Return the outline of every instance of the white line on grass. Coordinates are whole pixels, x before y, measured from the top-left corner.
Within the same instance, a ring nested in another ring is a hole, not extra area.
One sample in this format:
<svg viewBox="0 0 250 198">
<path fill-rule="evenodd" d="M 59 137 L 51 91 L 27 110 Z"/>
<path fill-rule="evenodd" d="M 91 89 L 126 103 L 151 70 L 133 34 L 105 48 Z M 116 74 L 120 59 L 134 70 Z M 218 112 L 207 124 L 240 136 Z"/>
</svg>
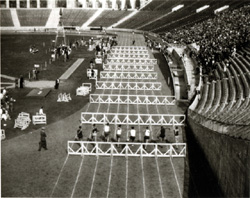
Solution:
<svg viewBox="0 0 250 198">
<path fill-rule="evenodd" d="M 111 163 L 110 168 L 109 179 L 107 191 L 107 198 L 109 197 L 110 186 L 112 177 L 112 173 L 113 163 L 113 157 L 111 154 Z M 117 114 L 119 111 L 119 104 L 118 102 L 117 109 Z M 121 91 L 121 87 L 119 90 L 119 95 Z M 111 96 L 113 92 L 113 88 L 111 94 Z M 115 132 L 116 130 L 116 124 L 115 126 Z M 115 135 L 116 131 L 115 133 L 114 131 L 114 137 Z M 122 80 L 121 81 L 122 83 Z M 109 105 L 110 107 L 110 104 Z"/>
<path fill-rule="evenodd" d="M 77 176 L 73 189 L 71 196 L 71 198 L 74 196 L 75 189 L 78 182 L 81 171 L 82 165 L 84 160 L 84 156 L 83 155 L 81 162 L 78 172 Z"/>
<path fill-rule="evenodd" d="M 95 180 L 96 173 L 98 164 L 99 157 L 97 157 L 95 168 L 93 177 L 90 191 L 89 196 L 89 198 L 91 198 L 94 184 Z"/>
<path fill-rule="evenodd" d="M 128 192 L 128 157 L 126 157 L 126 178 L 125 191 L 125 198 L 127 198 L 128 194 L 127 196 Z"/>
<path fill-rule="evenodd" d="M 176 173 L 172 160 L 171 156 L 170 159 L 169 157 L 173 170 L 176 181 L 179 193 L 181 198 L 183 197 L 181 191 L 179 183 L 177 177 Z"/>
<path fill-rule="evenodd" d="M 163 198 L 164 198 L 164 195 L 163 190 L 161 177 L 159 168 L 158 159 L 159 158 L 155 157 L 156 165 L 157 165 L 157 169 L 159 180 L 161 192 Z"/>
<path fill-rule="evenodd" d="M 143 157 L 139 157 L 141 158 L 141 163 L 142 173 L 143 187 L 144 198 L 146 198 L 146 195 L 145 182 L 144 170 L 143 163 Z"/>
<path fill-rule="evenodd" d="M 110 187 L 111 179 L 112 175 L 111 177 L 112 173 L 113 163 L 113 156 L 111 156 L 111 162 L 110 166 L 112 166 L 110 168 L 109 179 L 107 192 L 107 196 L 106 197 L 108 198 L 109 196 Z"/>
<path fill-rule="evenodd" d="M 60 178 L 63 170 L 65 166 L 69 156 L 68 154 L 64 162 L 59 174 L 56 182 L 54 186 L 51 195 L 50 193 L 50 197 L 52 197 L 56 188 Z"/>
</svg>

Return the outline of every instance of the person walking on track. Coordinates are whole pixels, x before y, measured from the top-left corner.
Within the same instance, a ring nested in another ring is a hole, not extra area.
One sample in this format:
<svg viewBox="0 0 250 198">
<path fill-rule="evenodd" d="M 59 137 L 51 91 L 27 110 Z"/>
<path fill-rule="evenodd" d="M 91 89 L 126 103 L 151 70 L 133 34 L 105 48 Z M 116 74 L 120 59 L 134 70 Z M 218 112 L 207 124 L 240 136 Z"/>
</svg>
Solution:
<svg viewBox="0 0 250 198">
<path fill-rule="evenodd" d="M 48 150 L 47 148 L 47 144 L 46 139 L 47 136 L 45 132 L 45 127 L 42 127 L 40 134 L 40 138 L 39 147 L 38 151 L 41 151 L 41 148 L 45 148 L 43 149 Z"/>
</svg>

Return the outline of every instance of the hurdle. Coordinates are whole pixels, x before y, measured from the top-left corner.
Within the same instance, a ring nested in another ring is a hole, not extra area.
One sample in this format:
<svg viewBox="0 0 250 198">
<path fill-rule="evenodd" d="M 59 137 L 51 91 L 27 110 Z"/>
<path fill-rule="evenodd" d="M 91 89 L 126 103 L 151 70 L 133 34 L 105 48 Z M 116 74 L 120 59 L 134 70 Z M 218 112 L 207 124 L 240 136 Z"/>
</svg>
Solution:
<svg viewBox="0 0 250 198">
<path fill-rule="evenodd" d="M 140 54 L 145 55 L 149 54 L 148 50 L 125 50 L 115 49 L 111 49 L 111 53 L 114 54 L 125 54 L 134 55 L 138 55 Z"/>
<path fill-rule="evenodd" d="M 161 84 L 160 82 L 129 82 L 111 81 L 96 81 L 96 89 L 110 89 L 127 90 L 161 90 L 162 85 Z"/>
<path fill-rule="evenodd" d="M 92 156 L 112 156 L 135 157 L 176 157 L 174 158 L 186 157 L 186 143 L 175 143 L 171 144 L 167 143 L 142 143 L 120 142 L 99 142 L 77 141 L 68 141 L 67 146 L 67 150 L 69 155 L 74 155 L 85 156 L 83 155 Z M 88 148 L 89 143 L 93 145 L 93 148 Z M 143 148 L 147 145 L 147 150 Z M 131 149 L 132 145 L 134 146 L 134 149 Z M 117 148 L 118 144 L 121 149 Z"/>
<path fill-rule="evenodd" d="M 42 115 L 37 114 L 32 116 L 32 121 L 34 125 L 41 124 L 47 124 L 47 121 L 46 114 L 42 114 Z"/>
<path fill-rule="evenodd" d="M 147 47 L 145 46 L 113 46 L 112 49 L 115 50 L 147 50 Z"/>
<path fill-rule="evenodd" d="M 148 54 L 132 54 L 116 53 L 111 53 L 113 54 L 108 54 L 108 58 L 130 58 L 139 59 L 146 58 L 150 58 L 150 55 Z"/>
<path fill-rule="evenodd" d="M 124 104 L 147 105 L 175 105 L 176 100 L 175 96 L 171 96 L 153 95 L 125 95 L 105 94 L 90 94 L 89 99 L 90 103 L 94 103 L 113 104 Z"/>
<path fill-rule="evenodd" d="M 127 125 L 144 125 L 149 126 L 147 125 L 164 126 L 183 126 L 186 118 L 184 114 L 138 114 L 116 113 L 107 113 L 97 112 L 99 113 L 93 112 L 83 112 L 81 113 L 81 117 L 80 119 L 82 124 L 103 124 L 107 123 L 112 124 L 118 125 L 116 124 Z"/>
<path fill-rule="evenodd" d="M 110 78 L 111 79 L 143 79 L 156 80 L 157 78 L 157 73 L 155 72 L 123 72 L 101 71 L 100 74 L 100 78 L 106 79 Z"/>
<path fill-rule="evenodd" d="M 107 60 L 107 64 L 117 63 L 118 64 L 125 64 L 140 65 L 156 65 L 157 63 L 157 59 L 149 59 L 137 58 L 139 59 L 131 58 L 108 58 Z"/>
<path fill-rule="evenodd" d="M 115 71 L 139 71 L 137 72 L 142 71 L 154 71 L 154 65 L 121 65 L 107 64 L 103 64 L 103 68 L 104 70 Z"/>
</svg>

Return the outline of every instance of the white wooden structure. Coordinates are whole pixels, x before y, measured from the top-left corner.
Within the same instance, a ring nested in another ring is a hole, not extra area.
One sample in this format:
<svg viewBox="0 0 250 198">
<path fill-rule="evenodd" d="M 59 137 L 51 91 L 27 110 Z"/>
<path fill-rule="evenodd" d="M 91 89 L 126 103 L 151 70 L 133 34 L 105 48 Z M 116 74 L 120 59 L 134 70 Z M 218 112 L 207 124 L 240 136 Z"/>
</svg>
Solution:
<svg viewBox="0 0 250 198">
<path fill-rule="evenodd" d="M 100 74 L 100 78 L 106 79 L 110 78 L 111 79 L 143 79 L 156 80 L 157 78 L 157 73 L 155 72 L 119 72 L 105 71 L 101 71 Z"/>
<path fill-rule="evenodd" d="M 161 90 L 161 86 L 162 86 L 160 82 L 129 82 L 111 81 L 96 81 L 96 89 L 110 89 L 127 90 Z"/>
<path fill-rule="evenodd" d="M 147 50 L 147 47 L 145 46 L 114 46 L 113 45 L 112 50 Z"/>
<path fill-rule="evenodd" d="M 151 56 L 148 54 L 130 54 L 120 53 L 122 54 L 118 53 L 112 53 L 108 55 L 108 58 L 130 58 L 139 59 L 148 58 Z"/>
<path fill-rule="evenodd" d="M 108 64 L 104 64 L 103 67 L 104 70 L 115 71 L 138 71 L 136 72 L 143 71 L 154 71 L 154 65 L 124 65 Z"/>
<path fill-rule="evenodd" d="M 21 112 L 15 120 L 14 128 L 21 128 L 21 130 L 25 130 L 29 125 L 31 121 L 30 116 L 30 114 L 29 113 Z"/>
<path fill-rule="evenodd" d="M 94 103 L 113 104 L 134 104 L 139 105 L 143 104 L 148 105 L 175 105 L 176 99 L 175 101 L 175 96 L 171 96 L 153 95 L 125 95 L 105 94 L 90 94 L 89 101 L 90 99 L 90 103 Z"/>
<path fill-rule="evenodd" d="M 83 83 L 82 86 L 77 88 L 76 93 L 77 96 L 85 96 L 89 94 L 90 91 L 91 93 L 92 88 L 92 84 L 90 83 Z"/>
<path fill-rule="evenodd" d="M 140 54 L 144 55 L 149 54 L 148 50 L 131 50 L 133 49 L 127 50 L 115 49 L 111 49 L 111 53 L 114 54 L 130 54 L 128 55 L 132 54 L 130 55 L 139 54 Z"/>
<path fill-rule="evenodd" d="M 77 155 L 82 156 L 86 155 L 91 156 L 113 156 L 136 157 L 186 157 L 186 143 L 175 143 L 171 144 L 161 143 L 141 143 L 119 142 L 99 142 L 77 141 L 68 141 L 67 150 L 69 155 Z M 147 146 L 147 150 L 144 150 L 145 146 Z M 119 145 L 119 148 L 116 146 Z"/>
<path fill-rule="evenodd" d="M 112 63 L 120 64 L 124 64 L 141 65 L 156 65 L 157 63 L 157 59 L 149 59 L 141 58 L 137 59 L 133 58 L 108 58 L 107 60 L 107 64 L 114 64 Z"/>
<path fill-rule="evenodd" d="M 82 112 L 81 115 L 81 123 L 84 124 L 103 124 L 107 123 L 111 124 L 132 125 L 153 125 L 164 126 L 162 125 L 169 126 L 174 126 L 172 125 L 180 126 L 184 125 L 185 119 L 185 115 L 183 114 L 137 114 L 117 113 L 107 113 L 97 112 L 99 113 L 93 112 Z"/>
<path fill-rule="evenodd" d="M 69 92 L 69 94 L 64 93 L 63 95 L 61 92 L 58 96 L 57 102 L 68 102 L 72 100 L 72 99 Z"/>
<path fill-rule="evenodd" d="M 41 114 L 37 114 L 32 116 L 32 121 L 34 125 L 41 124 L 47 124 L 47 121 L 46 114 L 43 114 L 39 115 Z"/>
</svg>

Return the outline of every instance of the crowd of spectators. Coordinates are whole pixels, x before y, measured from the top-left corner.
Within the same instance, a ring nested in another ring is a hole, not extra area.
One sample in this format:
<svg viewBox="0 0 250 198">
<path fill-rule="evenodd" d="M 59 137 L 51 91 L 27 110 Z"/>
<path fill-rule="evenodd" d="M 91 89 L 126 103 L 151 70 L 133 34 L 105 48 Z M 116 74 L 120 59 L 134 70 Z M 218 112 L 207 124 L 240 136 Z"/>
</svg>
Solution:
<svg viewBox="0 0 250 198">
<path fill-rule="evenodd" d="M 200 48 L 197 50 L 193 50 L 191 55 L 195 56 L 199 66 L 203 66 L 204 70 L 205 71 L 209 72 L 209 70 L 215 68 L 217 63 L 223 60 L 227 59 L 239 49 L 250 41 L 249 29 L 250 25 L 250 6 L 248 5 L 237 9 L 224 11 L 218 14 L 212 18 L 202 22 L 189 27 L 180 28 L 166 33 L 163 38 L 169 43 L 185 44 L 185 45 L 194 43 Z"/>
<path fill-rule="evenodd" d="M 9 96 L 8 92 L 4 87 L 1 91 L 0 96 L 1 100 L 1 104 L 0 113 L 1 121 L 4 120 L 4 121 L 11 120 L 10 112 L 11 113 L 12 113 L 14 109 L 14 102 L 16 102 L 16 100 Z"/>
</svg>

